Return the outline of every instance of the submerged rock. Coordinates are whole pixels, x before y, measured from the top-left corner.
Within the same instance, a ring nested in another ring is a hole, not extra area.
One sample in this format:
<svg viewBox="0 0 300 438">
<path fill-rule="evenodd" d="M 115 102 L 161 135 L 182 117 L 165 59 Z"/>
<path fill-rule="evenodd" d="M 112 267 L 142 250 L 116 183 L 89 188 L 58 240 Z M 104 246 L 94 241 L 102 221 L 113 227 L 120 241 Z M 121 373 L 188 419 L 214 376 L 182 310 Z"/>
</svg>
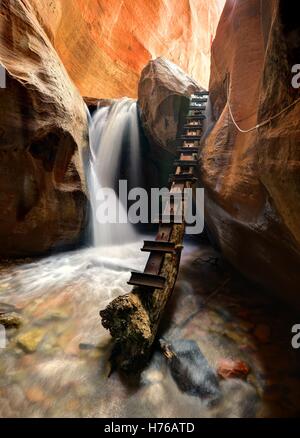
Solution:
<svg viewBox="0 0 300 438">
<path fill-rule="evenodd" d="M 41 388 L 37 386 L 35 386 L 28 388 L 26 391 L 26 398 L 31 402 L 36 403 L 40 403 L 44 401 L 46 397 L 46 396 Z"/>
<path fill-rule="evenodd" d="M 18 336 L 17 339 L 17 345 L 23 349 L 26 353 L 32 353 L 36 351 L 38 347 L 45 335 L 45 330 L 40 328 L 36 328 Z"/>
<path fill-rule="evenodd" d="M 167 358 L 172 376 L 178 387 L 181 391 L 193 396 L 199 397 L 212 403 L 217 401 L 221 396 L 218 379 L 216 374 L 209 364 L 207 360 L 200 350 L 196 342 L 192 340 L 177 340 L 170 343 L 161 340 L 160 342 L 166 358 Z"/>
<path fill-rule="evenodd" d="M 250 370 L 249 366 L 244 362 L 240 360 L 222 359 L 221 359 L 218 364 L 217 368 L 217 372 L 219 376 L 225 379 L 232 378 L 244 378 L 249 374 Z"/>
<path fill-rule="evenodd" d="M 17 256 L 37 254 L 56 248 L 65 248 L 79 242 L 86 218 L 86 207 L 85 182 L 82 156 L 87 148 L 88 140 L 88 125 L 84 102 L 69 77 L 41 24 L 30 1 L 14 2 L 3 0 L 1 4 L 0 25 L 0 62 L 6 70 L 6 88 L 0 88 L 0 110 L 1 114 L 0 127 L 0 185 L 1 189 L 0 204 L 1 215 L 0 222 L 0 256 Z"/>
<path fill-rule="evenodd" d="M 12 312 L 8 313 L 0 314 L 0 325 L 2 325 L 6 328 L 19 328 L 24 322 L 24 321 L 23 317 L 19 314 L 15 312 Z"/>
</svg>

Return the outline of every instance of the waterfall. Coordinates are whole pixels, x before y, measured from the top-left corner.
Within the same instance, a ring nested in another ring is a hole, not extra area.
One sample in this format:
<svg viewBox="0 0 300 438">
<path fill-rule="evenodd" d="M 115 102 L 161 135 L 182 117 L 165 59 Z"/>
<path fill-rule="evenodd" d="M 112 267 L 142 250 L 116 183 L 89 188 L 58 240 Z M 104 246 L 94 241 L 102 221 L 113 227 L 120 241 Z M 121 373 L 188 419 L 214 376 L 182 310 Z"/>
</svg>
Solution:
<svg viewBox="0 0 300 438">
<path fill-rule="evenodd" d="M 129 144 L 128 159 L 132 182 L 137 185 L 139 180 L 140 164 L 140 144 L 138 120 L 137 104 L 134 99 L 124 98 L 114 103 L 111 107 L 106 107 L 98 108 L 90 119 L 89 136 L 90 134 L 90 156 L 88 172 L 88 181 L 91 205 L 92 209 L 92 220 L 93 240 L 94 246 L 107 246 L 117 244 L 122 244 L 131 241 L 136 240 L 136 234 L 131 224 L 127 223 L 127 211 L 118 198 L 118 194 L 115 191 L 116 182 L 121 170 L 121 162 L 123 147 L 126 140 Z M 112 193 L 109 199 L 109 209 L 112 211 L 117 209 L 117 216 L 122 220 L 115 223 L 99 223 L 97 212 L 106 188 L 110 188 Z"/>
</svg>

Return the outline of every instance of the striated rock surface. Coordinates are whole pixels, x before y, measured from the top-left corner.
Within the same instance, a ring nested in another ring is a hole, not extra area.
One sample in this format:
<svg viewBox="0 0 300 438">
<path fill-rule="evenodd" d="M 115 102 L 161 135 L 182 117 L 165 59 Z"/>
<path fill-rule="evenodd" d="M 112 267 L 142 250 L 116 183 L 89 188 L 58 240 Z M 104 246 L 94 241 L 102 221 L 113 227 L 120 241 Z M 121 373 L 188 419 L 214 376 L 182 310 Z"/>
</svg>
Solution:
<svg viewBox="0 0 300 438">
<path fill-rule="evenodd" d="M 178 128 L 181 124 L 186 113 L 189 102 L 189 96 L 194 92 L 201 89 L 198 84 L 185 73 L 176 65 L 164 58 L 161 57 L 149 62 L 142 72 L 138 90 L 138 101 L 141 112 L 141 118 L 144 129 L 147 136 L 152 143 L 163 148 L 172 153 L 176 153 L 176 139 Z"/>
<path fill-rule="evenodd" d="M 86 198 L 84 191 L 84 179 L 81 153 L 87 145 L 87 120 L 83 101 L 67 74 L 48 38 L 37 19 L 29 0 L 15 1 L 3 0 L 1 4 L 0 25 L 0 61 L 6 70 L 6 88 L 0 89 L 0 109 L 1 113 L 0 126 L 0 208 L 1 212 L 0 225 L 0 255 L 9 256 L 18 256 L 41 253 L 54 248 L 70 246 L 78 241 L 85 222 Z"/>
<path fill-rule="evenodd" d="M 70 76 L 79 89 L 82 95 L 104 98 L 136 97 L 138 80 L 142 70 L 149 60 L 163 55 L 177 64 L 207 88 L 210 64 L 210 49 L 219 17 L 225 0 L 116 0 L 29 0 L 35 9 L 42 24 L 64 64 Z"/>
<path fill-rule="evenodd" d="M 226 257 L 242 272 L 254 280 L 290 299 L 296 301 L 299 295 L 300 267 L 300 154 L 300 107 L 299 103 L 271 122 L 248 133 L 240 133 L 234 125 L 229 114 L 227 99 L 227 75 L 229 71 L 229 99 L 233 114 L 240 127 L 246 130 L 268 119 L 299 98 L 299 91 L 291 86 L 291 67 L 299 61 L 296 48 L 300 46 L 299 28 L 296 20 L 287 19 L 288 15 L 297 15 L 290 3 L 277 0 L 247 0 L 241 1 L 231 0 L 226 3 L 212 48 L 212 62 L 210 84 L 210 93 L 214 126 L 203 147 L 201 168 L 203 181 L 206 191 L 206 222 Z"/>
</svg>

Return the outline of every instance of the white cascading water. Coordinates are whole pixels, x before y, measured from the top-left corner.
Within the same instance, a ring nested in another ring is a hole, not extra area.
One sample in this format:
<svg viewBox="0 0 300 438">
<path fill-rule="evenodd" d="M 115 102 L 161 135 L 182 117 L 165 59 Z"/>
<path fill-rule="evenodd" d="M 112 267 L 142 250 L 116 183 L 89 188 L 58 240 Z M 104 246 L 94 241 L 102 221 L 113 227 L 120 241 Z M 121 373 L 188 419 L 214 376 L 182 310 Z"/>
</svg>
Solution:
<svg viewBox="0 0 300 438">
<path fill-rule="evenodd" d="M 125 137 L 128 138 L 129 146 L 129 161 L 131 169 L 131 174 L 136 178 L 132 181 L 137 185 L 139 179 L 140 159 L 140 143 L 138 121 L 137 104 L 135 100 L 126 97 L 113 104 L 113 107 L 103 107 L 97 109 L 90 120 L 90 158 L 88 174 L 89 189 L 92 211 L 92 218 L 93 240 L 94 246 L 108 246 L 116 244 L 121 244 L 132 241 L 137 240 L 135 232 L 131 224 L 127 223 L 127 212 L 119 200 L 116 192 L 110 200 L 109 208 L 113 209 L 117 206 L 117 216 L 123 220 L 114 223 L 99 223 L 97 216 L 97 209 L 99 206 L 99 199 L 103 199 L 103 188 L 109 188 L 114 189 L 116 177 L 119 173 L 122 150 Z"/>
</svg>

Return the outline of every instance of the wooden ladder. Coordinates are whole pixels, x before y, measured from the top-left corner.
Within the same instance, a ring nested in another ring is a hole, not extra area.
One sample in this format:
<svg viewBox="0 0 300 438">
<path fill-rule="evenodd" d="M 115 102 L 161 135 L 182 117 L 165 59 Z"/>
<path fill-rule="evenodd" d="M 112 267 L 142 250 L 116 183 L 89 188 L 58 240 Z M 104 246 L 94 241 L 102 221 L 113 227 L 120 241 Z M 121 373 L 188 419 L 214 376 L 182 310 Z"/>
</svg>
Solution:
<svg viewBox="0 0 300 438">
<path fill-rule="evenodd" d="M 171 240 L 172 233 L 174 225 L 178 219 L 178 212 L 180 212 L 180 220 L 183 221 L 184 202 L 183 195 L 185 188 L 191 188 L 197 181 L 195 174 L 195 169 L 198 163 L 197 157 L 201 138 L 203 130 L 203 121 L 206 117 L 203 113 L 205 110 L 205 103 L 208 99 L 208 92 L 200 91 L 194 93 L 191 97 L 187 115 L 182 130 L 182 135 L 177 139 L 179 143 L 177 150 L 178 156 L 174 162 L 175 169 L 175 173 L 170 176 L 169 183 L 170 196 L 167 201 L 162 215 L 158 218 L 159 228 L 156 237 L 154 241 L 144 241 L 144 246 L 140 250 L 150 252 L 144 271 L 145 272 L 132 272 L 128 284 L 149 289 L 164 289 L 167 279 L 161 275 L 161 271 L 164 261 L 165 255 L 181 251 L 183 247 L 182 245 L 176 245 Z"/>
</svg>

